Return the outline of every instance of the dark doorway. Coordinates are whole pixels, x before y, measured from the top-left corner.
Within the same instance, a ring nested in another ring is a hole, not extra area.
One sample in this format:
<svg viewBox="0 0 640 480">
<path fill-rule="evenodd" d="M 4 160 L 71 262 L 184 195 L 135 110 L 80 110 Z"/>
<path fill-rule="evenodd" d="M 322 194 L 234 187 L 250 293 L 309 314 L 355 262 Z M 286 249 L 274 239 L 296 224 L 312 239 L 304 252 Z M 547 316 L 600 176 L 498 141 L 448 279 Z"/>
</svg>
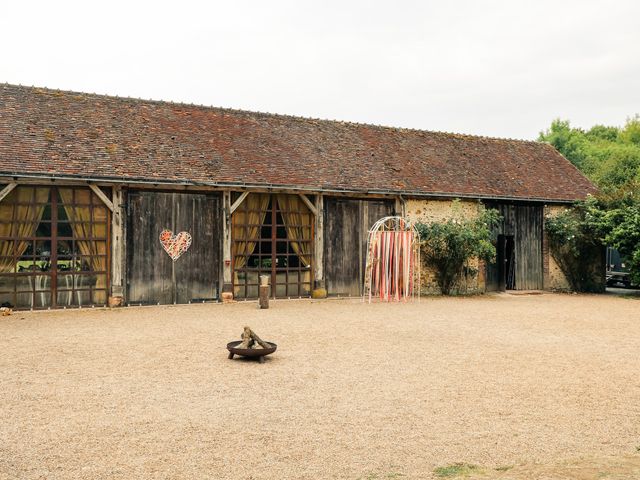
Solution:
<svg viewBox="0 0 640 480">
<path fill-rule="evenodd" d="M 516 263 L 515 254 L 515 243 L 513 235 L 502 235 L 498 235 L 496 248 L 498 271 L 499 290 L 513 290 L 516 288 L 515 273 L 515 267 Z"/>
<path fill-rule="evenodd" d="M 523 204 L 487 203 L 487 208 L 496 208 L 502 217 L 502 221 L 495 228 L 493 232 L 496 238 L 500 237 L 496 243 L 498 261 L 494 264 L 487 263 L 487 271 L 486 285 L 488 291 L 509 289 L 520 290 L 535 290 L 543 288 L 543 253 L 542 249 L 543 219 L 543 206 L 533 204 Z"/>
</svg>

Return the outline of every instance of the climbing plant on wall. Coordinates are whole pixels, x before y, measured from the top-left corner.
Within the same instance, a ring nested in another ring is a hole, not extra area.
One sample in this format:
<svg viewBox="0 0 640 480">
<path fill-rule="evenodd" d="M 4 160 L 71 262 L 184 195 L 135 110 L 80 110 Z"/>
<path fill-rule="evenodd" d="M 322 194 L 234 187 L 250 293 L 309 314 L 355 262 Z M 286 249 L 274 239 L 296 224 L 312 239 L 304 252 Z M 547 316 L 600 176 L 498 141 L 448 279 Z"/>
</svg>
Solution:
<svg viewBox="0 0 640 480">
<path fill-rule="evenodd" d="M 477 218 L 468 218 L 464 216 L 456 203 L 453 216 L 445 221 L 415 224 L 420 236 L 422 253 L 426 265 L 435 270 L 437 283 L 442 293 L 449 296 L 460 284 L 465 275 L 476 274 L 469 266 L 470 259 L 476 258 L 495 263 L 496 249 L 492 241 L 492 229 L 502 219 L 496 210 L 482 208 Z"/>
</svg>

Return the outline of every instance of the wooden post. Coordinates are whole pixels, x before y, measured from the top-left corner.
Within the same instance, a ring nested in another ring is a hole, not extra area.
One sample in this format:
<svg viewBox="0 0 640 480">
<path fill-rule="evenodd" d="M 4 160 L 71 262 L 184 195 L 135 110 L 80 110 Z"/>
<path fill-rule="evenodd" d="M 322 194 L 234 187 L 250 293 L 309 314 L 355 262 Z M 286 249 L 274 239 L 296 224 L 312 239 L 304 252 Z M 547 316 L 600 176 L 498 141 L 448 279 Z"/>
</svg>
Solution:
<svg viewBox="0 0 640 480">
<path fill-rule="evenodd" d="M 317 193 L 315 201 L 315 207 L 316 211 L 315 220 L 314 257 L 314 288 L 312 292 L 312 297 L 317 298 L 325 298 L 327 295 L 324 274 L 324 201 L 323 194 Z"/>
<path fill-rule="evenodd" d="M 395 215 L 398 216 L 404 217 L 406 215 L 405 206 L 406 202 L 401 196 L 397 196 L 396 198 L 395 196 L 395 206 L 394 204 Z"/>
<path fill-rule="evenodd" d="M 123 266 L 126 248 L 124 218 L 123 211 L 123 192 L 121 186 L 117 185 L 112 188 L 112 198 L 111 203 L 113 207 L 112 213 L 111 264 L 111 294 L 109 300 L 109 306 L 122 306 L 124 303 L 124 297 Z"/>
<path fill-rule="evenodd" d="M 231 264 L 231 191 L 223 191 L 222 213 L 223 233 L 223 277 L 222 294 L 223 300 L 228 301 L 233 299 L 233 288 Z"/>
<path fill-rule="evenodd" d="M 269 307 L 269 275 L 259 275 L 259 309 L 268 309 Z"/>
</svg>

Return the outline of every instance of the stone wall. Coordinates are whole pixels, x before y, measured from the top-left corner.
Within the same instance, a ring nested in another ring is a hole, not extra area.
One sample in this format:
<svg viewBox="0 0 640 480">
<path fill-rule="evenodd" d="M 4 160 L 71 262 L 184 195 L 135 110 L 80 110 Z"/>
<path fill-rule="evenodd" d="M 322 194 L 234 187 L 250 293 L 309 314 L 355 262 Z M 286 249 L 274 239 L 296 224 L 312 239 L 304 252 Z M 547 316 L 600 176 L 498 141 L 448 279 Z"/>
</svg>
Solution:
<svg viewBox="0 0 640 480">
<path fill-rule="evenodd" d="M 547 236 L 545 231 L 544 238 L 544 246 L 543 250 L 545 265 L 544 290 L 569 291 L 571 290 L 570 285 L 562 271 L 554 259 L 549 250 L 547 243 Z M 544 214 L 545 218 L 555 216 L 567 209 L 567 206 L 561 206 L 556 205 L 552 206 L 545 206 Z"/>
<path fill-rule="evenodd" d="M 405 205 L 405 216 L 413 222 L 431 223 L 437 221 L 442 221 L 453 217 L 464 218 L 472 218 L 478 215 L 481 204 L 477 201 L 463 200 L 455 202 L 450 200 L 430 200 L 408 199 Z M 485 291 L 485 265 L 474 258 L 470 263 L 470 267 L 478 270 L 478 274 L 462 281 L 459 293 L 480 293 Z M 434 270 L 426 266 L 423 260 L 421 270 L 421 294 L 439 294 L 440 290 L 437 284 Z"/>
</svg>

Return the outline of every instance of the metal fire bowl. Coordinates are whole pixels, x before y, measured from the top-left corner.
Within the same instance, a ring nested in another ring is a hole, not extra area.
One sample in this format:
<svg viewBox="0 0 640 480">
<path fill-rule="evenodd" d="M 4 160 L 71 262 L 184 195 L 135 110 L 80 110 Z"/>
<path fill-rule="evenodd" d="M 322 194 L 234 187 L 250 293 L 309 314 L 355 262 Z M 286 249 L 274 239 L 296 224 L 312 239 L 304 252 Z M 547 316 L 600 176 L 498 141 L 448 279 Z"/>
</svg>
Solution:
<svg viewBox="0 0 640 480">
<path fill-rule="evenodd" d="M 235 341 L 227 344 L 227 348 L 229 352 L 229 359 L 232 359 L 234 355 L 249 357 L 260 357 L 258 358 L 261 362 L 265 361 L 263 357 L 272 353 L 276 351 L 277 347 L 275 343 L 264 341 L 268 344 L 272 346 L 272 348 L 252 349 L 244 349 L 234 348 L 238 345 L 242 343 L 242 341 Z"/>
</svg>

